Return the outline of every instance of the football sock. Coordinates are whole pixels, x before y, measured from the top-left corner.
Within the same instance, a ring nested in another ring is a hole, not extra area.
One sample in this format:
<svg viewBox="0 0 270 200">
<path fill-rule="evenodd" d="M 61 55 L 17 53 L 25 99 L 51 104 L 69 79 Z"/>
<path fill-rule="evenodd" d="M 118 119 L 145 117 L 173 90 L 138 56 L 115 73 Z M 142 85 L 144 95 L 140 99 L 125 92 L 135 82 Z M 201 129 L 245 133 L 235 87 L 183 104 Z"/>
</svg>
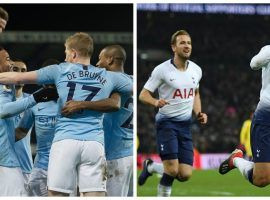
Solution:
<svg viewBox="0 0 270 200">
<path fill-rule="evenodd" d="M 237 167 L 243 176 L 252 183 L 251 180 L 252 182 L 252 176 L 253 172 L 254 162 L 248 161 L 242 158 L 239 158 L 237 157 L 233 159 L 233 163 L 235 167 Z"/>
<path fill-rule="evenodd" d="M 147 166 L 147 171 L 152 174 L 154 173 L 158 173 L 158 174 L 162 175 L 164 171 L 163 164 L 161 163 L 154 162 L 150 164 Z"/>
<path fill-rule="evenodd" d="M 171 187 L 174 180 L 174 177 L 169 175 L 165 173 L 163 173 L 163 175 L 160 181 L 160 184 L 158 186 L 158 196 L 163 197 L 161 196 L 165 197 L 169 197 L 171 194 Z"/>
</svg>

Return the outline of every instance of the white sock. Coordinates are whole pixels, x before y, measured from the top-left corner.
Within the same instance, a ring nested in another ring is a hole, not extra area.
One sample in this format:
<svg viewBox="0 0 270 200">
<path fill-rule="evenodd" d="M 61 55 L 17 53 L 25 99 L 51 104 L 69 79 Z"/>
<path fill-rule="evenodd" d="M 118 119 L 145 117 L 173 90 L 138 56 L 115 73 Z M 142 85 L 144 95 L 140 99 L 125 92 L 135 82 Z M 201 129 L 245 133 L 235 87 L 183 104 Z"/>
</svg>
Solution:
<svg viewBox="0 0 270 200">
<path fill-rule="evenodd" d="M 250 171 L 254 166 L 254 162 L 248 161 L 242 158 L 239 158 L 237 157 L 233 159 L 233 163 L 235 167 L 237 167 L 243 176 L 248 180 L 248 171 Z"/>
<path fill-rule="evenodd" d="M 171 193 L 171 186 L 165 186 L 158 184 L 158 195 L 156 196 L 161 197 L 170 197 Z"/>
<path fill-rule="evenodd" d="M 164 170 L 163 165 L 162 163 L 152 162 L 154 163 L 149 164 L 147 167 L 148 172 L 152 174 L 155 173 L 159 173 L 157 174 L 163 175 Z"/>
</svg>

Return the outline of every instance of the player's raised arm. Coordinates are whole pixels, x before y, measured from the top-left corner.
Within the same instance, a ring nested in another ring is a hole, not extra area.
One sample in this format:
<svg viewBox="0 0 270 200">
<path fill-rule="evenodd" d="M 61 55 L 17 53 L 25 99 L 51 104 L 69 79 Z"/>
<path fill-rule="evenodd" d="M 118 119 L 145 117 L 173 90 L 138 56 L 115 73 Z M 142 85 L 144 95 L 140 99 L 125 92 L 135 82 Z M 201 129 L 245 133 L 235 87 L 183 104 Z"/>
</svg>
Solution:
<svg viewBox="0 0 270 200">
<path fill-rule="evenodd" d="M 66 103 L 62 109 L 61 114 L 65 116 L 68 116 L 81 110 L 90 110 L 102 112 L 114 112 L 119 110 L 120 108 L 121 101 L 120 96 L 118 93 L 113 93 L 110 97 L 102 100 L 96 101 L 70 101 L 66 102 Z"/>
<path fill-rule="evenodd" d="M 32 71 L 23 73 L 17 72 L 8 72 L 0 73 L 0 84 L 33 84 L 37 83 L 37 72 L 35 71 Z"/>
<path fill-rule="evenodd" d="M 262 68 L 262 67 L 266 67 L 270 61 L 270 45 L 266 45 L 268 46 L 264 46 L 257 55 L 256 55 L 251 59 L 250 66 L 253 70 L 258 70 Z"/>
</svg>

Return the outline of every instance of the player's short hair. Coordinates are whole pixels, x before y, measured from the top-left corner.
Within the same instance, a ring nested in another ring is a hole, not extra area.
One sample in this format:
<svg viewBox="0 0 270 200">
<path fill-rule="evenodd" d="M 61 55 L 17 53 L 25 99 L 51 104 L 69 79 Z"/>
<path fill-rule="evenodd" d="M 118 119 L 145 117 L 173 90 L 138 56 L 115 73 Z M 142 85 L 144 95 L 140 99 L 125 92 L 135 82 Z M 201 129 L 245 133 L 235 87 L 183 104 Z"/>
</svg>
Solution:
<svg viewBox="0 0 270 200">
<path fill-rule="evenodd" d="M 171 37 L 171 45 L 176 44 L 176 40 L 177 36 L 182 35 L 186 35 L 190 37 L 190 34 L 185 30 L 179 30 L 175 32 Z"/>
<path fill-rule="evenodd" d="M 9 17 L 8 12 L 1 7 L 0 8 L 0 18 L 5 19 L 3 20 L 8 21 Z"/>
<path fill-rule="evenodd" d="M 65 44 L 66 48 L 70 49 L 74 49 L 74 50 L 78 51 L 79 55 L 83 57 L 91 57 L 93 53 L 94 44 L 93 41 L 92 37 L 88 34 L 87 33 L 79 32 L 80 33 L 76 33 L 73 35 L 68 37 L 66 40 Z"/>
<path fill-rule="evenodd" d="M 126 60 L 126 52 L 124 48 L 122 46 L 118 45 L 108 45 L 110 46 L 106 46 L 105 49 L 108 55 L 109 54 L 111 56 L 113 56 L 115 60 L 117 60 L 123 63 L 124 64 Z"/>
<path fill-rule="evenodd" d="M 58 64 L 56 65 L 60 64 L 60 60 L 59 62 L 58 60 L 53 58 L 50 58 L 46 60 L 41 64 L 41 68 L 51 65 L 53 65 Z"/>
<path fill-rule="evenodd" d="M 5 50 L 4 47 L 0 46 L 0 51 Z"/>
</svg>

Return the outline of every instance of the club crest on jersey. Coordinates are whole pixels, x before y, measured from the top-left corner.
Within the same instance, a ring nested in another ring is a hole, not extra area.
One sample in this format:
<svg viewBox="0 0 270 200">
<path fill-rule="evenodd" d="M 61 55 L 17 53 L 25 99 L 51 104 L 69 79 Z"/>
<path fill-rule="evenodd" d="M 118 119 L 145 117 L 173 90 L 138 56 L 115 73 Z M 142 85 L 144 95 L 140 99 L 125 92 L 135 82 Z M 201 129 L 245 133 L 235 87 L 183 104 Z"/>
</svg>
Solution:
<svg viewBox="0 0 270 200">
<path fill-rule="evenodd" d="M 187 99 L 194 96 L 194 89 L 192 88 L 183 88 L 185 89 L 180 90 L 182 89 L 176 89 L 173 96 L 173 99 L 177 98 L 186 99 Z"/>
</svg>

